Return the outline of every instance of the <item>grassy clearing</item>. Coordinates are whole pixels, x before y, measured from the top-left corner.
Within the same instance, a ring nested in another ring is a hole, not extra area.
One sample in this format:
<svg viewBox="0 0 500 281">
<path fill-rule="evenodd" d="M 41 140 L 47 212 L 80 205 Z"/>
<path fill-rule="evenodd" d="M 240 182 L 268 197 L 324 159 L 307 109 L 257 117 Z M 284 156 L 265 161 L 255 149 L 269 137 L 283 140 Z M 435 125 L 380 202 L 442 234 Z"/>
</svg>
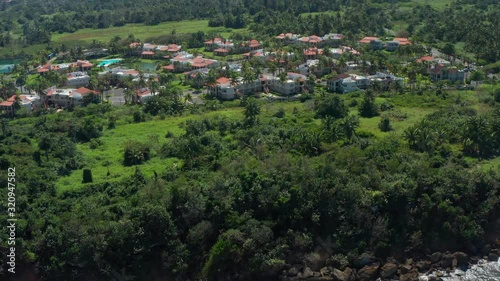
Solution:
<svg viewBox="0 0 500 281">
<path fill-rule="evenodd" d="M 497 157 L 489 160 L 485 160 L 481 162 L 478 164 L 481 170 L 482 169 L 483 171 L 494 170 L 500 170 L 500 157 Z"/>
<path fill-rule="evenodd" d="M 19 46 L 21 45 L 16 45 L 9 47 L 0 47 L 0 57 L 4 57 L 5 56 L 10 57 L 15 54 L 19 54 L 26 53 L 28 54 L 37 53 L 41 51 L 46 49 L 47 45 L 45 44 L 39 44 L 37 45 L 32 45 L 25 47 Z"/>
<path fill-rule="evenodd" d="M 95 149 L 91 149 L 88 143 L 78 145 L 78 150 L 82 152 L 86 163 L 86 168 L 90 168 L 92 171 L 94 183 L 112 182 L 119 181 L 133 174 L 135 167 L 124 167 L 122 164 L 124 143 L 130 140 L 138 141 L 150 144 L 153 148 L 159 148 L 166 142 L 165 135 L 169 130 L 175 135 L 180 135 L 185 131 L 179 125 L 189 119 L 199 118 L 199 116 L 182 116 L 180 117 L 171 117 L 164 120 L 153 120 L 141 123 L 123 124 L 118 123 L 117 128 L 110 130 L 106 130 L 100 139 L 103 144 L 99 147 Z M 153 155 L 153 158 L 143 164 L 138 166 L 145 175 L 149 177 L 153 175 L 155 171 L 159 173 L 167 167 L 179 162 L 177 158 L 162 159 Z M 69 176 L 61 177 L 56 184 L 59 192 L 67 190 L 77 189 L 83 186 L 82 182 L 83 168 L 72 172 Z M 242 108 L 231 108 L 207 113 L 200 116 L 213 116 L 220 115 L 238 118 L 242 116 Z M 154 143 L 155 135 L 159 141 Z M 108 176 L 108 168 L 111 175 Z"/>
<path fill-rule="evenodd" d="M 429 5 L 433 8 L 437 10 L 442 10 L 449 6 L 453 1 L 454 0 L 415 0 L 408 2 L 402 2 L 397 4 L 401 7 L 407 7 L 412 8 L 419 5 Z"/>
<path fill-rule="evenodd" d="M 104 42 L 108 42 L 115 36 L 126 37 L 132 33 L 137 38 L 143 40 L 153 37 L 170 34 L 174 31 L 177 33 L 192 33 L 202 31 L 206 33 L 215 32 L 226 37 L 230 35 L 233 31 L 242 32 L 247 31 L 247 29 L 239 29 L 235 30 L 221 27 L 208 27 L 208 20 L 189 20 L 191 21 L 170 22 L 166 22 L 153 26 L 149 26 L 142 24 L 130 24 L 120 27 L 112 27 L 101 29 L 82 29 L 72 33 L 53 34 L 52 41 L 56 43 L 72 43 L 83 42 L 88 43 L 94 40 Z"/>
</svg>

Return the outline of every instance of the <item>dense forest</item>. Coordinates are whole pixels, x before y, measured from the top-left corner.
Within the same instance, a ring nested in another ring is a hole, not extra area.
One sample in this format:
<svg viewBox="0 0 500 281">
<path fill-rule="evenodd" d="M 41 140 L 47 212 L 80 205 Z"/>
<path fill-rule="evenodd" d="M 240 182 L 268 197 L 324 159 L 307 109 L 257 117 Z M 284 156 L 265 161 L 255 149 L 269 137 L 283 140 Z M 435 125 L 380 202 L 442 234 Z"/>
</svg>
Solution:
<svg viewBox="0 0 500 281">
<path fill-rule="evenodd" d="M 287 0 L 239 1 L 206 0 L 192 1 L 162 1 L 158 0 L 138 1 L 123 0 L 107 1 L 47 1 L 31 0 L 27 6 L 21 1 L 3 4 L 0 8 L 0 47 L 7 46 L 14 40 L 20 40 L 26 44 L 50 43 L 52 32 L 72 32 L 84 28 L 105 28 L 113 26 L 122 26 L 128 23 L 143 23 L 147 25 L 155 25 L 161 22 L 195 19 L 209 19 L 209 26 L 223 26 L 233 28 L 249 27 L 252 31 L 261 35 L 274 36 L 283 32 L 291 32 L 322 35 L 331 32 L 345 33 L 349 39 L 356 41 L 361 33 L 380 36 L 388 33 L 387 29 L 392 29 L 404 36 L 411 36 L 414 41 L 431 44 L 464 42 L 466 51 L 470 52 L 485 63 L 494 62 L 500 58 L 499 50 L 500 10 L 498 1 L 482 0 L 477 1 L 463 0 L 457 1 L 441 10 L 437 10 L 428 5 L 418 5 L 399 8 L 398 4 L 402 4 L 409 1 L 318 1 L 291 1 Z M 320 11 L 329 11 L 328 13 L 300 16 L 303 13 L 313 13 Z M 400 29 L 396 24 L 403 22 L 408 26 Z"/>
</svg>

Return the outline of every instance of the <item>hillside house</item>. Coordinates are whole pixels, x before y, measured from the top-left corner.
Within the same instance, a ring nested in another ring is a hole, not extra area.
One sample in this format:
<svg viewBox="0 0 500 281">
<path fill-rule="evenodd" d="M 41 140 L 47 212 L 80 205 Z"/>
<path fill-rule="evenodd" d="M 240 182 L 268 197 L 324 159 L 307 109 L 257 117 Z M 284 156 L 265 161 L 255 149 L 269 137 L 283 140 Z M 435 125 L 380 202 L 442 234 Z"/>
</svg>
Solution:
<svg viewBox="0 0 500 281">
<path fill-rule="evenodd" d="M 448 80 L 452 82 L 456 82 L 459 81 L 463 82 L 466 78 L 466 72 L 455 67 L 450 67 L 443 64 L 436 64 L 429 69 L 430 79 L 435 82 L 443 80 Z"/>
<path fill-rule="evenodd" d="M 321 46 L 337 47 L 341 46 L 343 35 L 341 34 L 334 33 L 330 33 L 325 35 L 321 38 L 323 39 Z"/>
<path fill-rule="evenodd" d="M 360 53 L 356 50 L 350 47 L 346 46 L 343 46 L 339 48 L 334 48 L 330 49 L 330 53 L 333 58 L 338 59 L 340 58 L 342 54 L 346 54 L 359 55 Z"/>
<path fill-rule="evenodd" d="M 332 91 L 330 92 L 345 93 L 353 92 L 355 91 L 368 88 L 370 82 L 368 78 L 363 76 L 346 74 L 340 74 L 331 78 L 327 82 L 327 90 Z"/>
<path fill-rule="evenodd" d="M 83 72 L 70 72 L 72 73 L 68 73 L 67 76 L 66 86 L 86 86 L 88 85 L 90 81 L 90 77 L 87 73 Z"/>
<path fill-rule="evenodd" d="M 147 88 L 143 88 L 135 90 L 135 101 L 140 104 L 144 104 L 147 100 L 154 96 L 158 95 L 158 92 L 152 92 L 149 88 L 145 87 Z"/>
<path fill-rule="evenodd" d="M 313 36 L 302 37 L 300 38 L 300 42 L 301 42 L 308 45 L 309 46 L 316 47 L 321 43 L 323 42 L 323 38 L 315 35 L 311 35 Z"/>
<path fill-rule="evenodd" d="M 243 54 L 244 58 L 248 60 L 252 58 L 256 58 L 262 61 L 265 61 L 266 57 L 263 50 L 261 49 L 257 50 L 256 50 L 248 52 Z"/>
<path fill-rule="evenodd" d="M 231 100 L 235 98 L 236 88 L 234 83 L 232 83 L 230 79 L 226 77 L 221 77 L 216 80 L 216 84 L 208 86 L 208 89 L 209 93 L 224 100 Z"/>
<path fill-rule="evenodd" d="M 230 40 L 225 39 L 218 37 L 217 37 L 210 40 L 204 42 L 205 49 L 210 51 L 218 48 L 227 49 L 229 50 L 234 49 L 234 43 Z"/>
<path fill-rule="evenodd" d="M 265 81 L 264 85 L 264 89 L 266 92 L 273 91 L 283 95 L 287 95 L 287 96 L 299 93 L 304 91 L 305 82 L 307 77 L 299 73 L 288 72 L 285 81 L 281 81 L 280 77 L 272 76 L 268 75 L 263 77 L 263 81 Z"/>
<path fill-rule="evenodd" d="M 404 78 L 395 76 L 396 75 L 381 72 L 377 72 L 377 73 L 368 77 L 370 80 L 370 85 L 372 85 L 375 83 L 380 83 L 380 86 L 385 90 L 389 89 L 389 87 L 393 84 L 397 83 L 401 86 L 403 86 L 404 82 Z"/>
<path fill-rule="evenodd" d="M 49 62 L 44 65 L 37 68 L 37 74 L 38 72 L 41 76 L 42 75 L 47 72 L 52 71 L 56 71 L 60 73 L 63 73 L 72 69 L 80 71 L 86 71 L 90 70 L 93 66 L 93 64 L 86 60 L 77 60 L 76 62 L 70 63 L 52 64 Z"/>
<path fill-rule="evenodd" d="M 378 37 L 368 36 L 358 41 L 358 43 L 363 44 L 367 44 L 374 50 L 381 50 L 384 48 L 384 44 L 382 40 L 381 41 Z"/>
<path fill-rule="evenodd" d="M 81 106 L 82 104 L 82 100 L 85 96 L 89 95 L 93 95 L 95 99 L 99 100 L 99 92 L 95 91 L 82 87 L 75 89 L 57 89 L 56 87 L 52 87 L 46 90 L 45 100 L 44 102 L 49 106 L 59 107 L 63 108 Z"/>
<path fill-rule="evenodd" d="M 303 51 L 304 56 L 306 60 L 310 60 L 317 59 L 319 55 L 323 55 L 323 49 L 319 49 L 316 47 L 312 47 Z"/>
<path fill-rule="evenodd" d="M 174 58 L 170 59 L 171 64 L 163 67 L 164 70 L 170 72 L 183 72 L 192 70 L 197 69 L 210 68 L 218 66 L 218 61 L 204 58 L 202 56 L 194 57 L 194 55 L 184 52 L 182 52 L 177 54 Z"/>
<path fill-rule="evenodd" d="M 275 38 L 277 41 L 283 44 L 288 44 L 301 42 L 300 39 L 300 35 L 291 33 L 282 33 L 275 37 Z"/>
<path fill-rule="evenodd" d="M 29 112 L 38 108 L 42 105 L 41 98 L 37 95 L 23 95 L 15 96 L 17 95 L 12 95 L 10 98 L 0 103 L 0 112 L 2 112 L 8 116 L 13 116 L 16 111 L 15 107 L 16 99 L 18 96 L 18 100 L 20 108 L 25 108 Z"/>
<path fill-rule="evenodd" d="M 242 52 L 249 52 L 258 50 L 263 48 L 262 47 L 261 42 L 257 41 L 259 40 L 252 39 L 241 43 L 239 46 L 239 50 L 237 50 L 241 53 Z"/>
</svg>

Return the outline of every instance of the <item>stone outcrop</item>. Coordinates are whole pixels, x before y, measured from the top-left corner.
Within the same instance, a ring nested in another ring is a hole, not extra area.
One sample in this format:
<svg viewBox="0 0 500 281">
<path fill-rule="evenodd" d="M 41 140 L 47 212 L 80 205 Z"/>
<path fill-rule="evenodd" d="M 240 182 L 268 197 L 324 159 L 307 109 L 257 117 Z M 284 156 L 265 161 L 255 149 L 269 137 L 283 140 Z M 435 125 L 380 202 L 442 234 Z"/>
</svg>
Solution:
<svg viewBox="0 0 500 281">
<path fill-rule="evenodd" d="M 398 266 L 396 264 L 392 263 L 387 263 L 382 266 L 380 274 L 380 277 L 384 278 L 388 278 L 393 276 L 398 270 Z"/>
<path fill-rule="evenodd" d="M 378 270 L 380 265 L 378 263 L 374 263 L 376 264 L 367 265 L 362 268 L 358 271 L 358 280 L 363 281 L 369 281 L 375 279 L 377 279 L 376 278 L 378 274 Z"/>
</svg>

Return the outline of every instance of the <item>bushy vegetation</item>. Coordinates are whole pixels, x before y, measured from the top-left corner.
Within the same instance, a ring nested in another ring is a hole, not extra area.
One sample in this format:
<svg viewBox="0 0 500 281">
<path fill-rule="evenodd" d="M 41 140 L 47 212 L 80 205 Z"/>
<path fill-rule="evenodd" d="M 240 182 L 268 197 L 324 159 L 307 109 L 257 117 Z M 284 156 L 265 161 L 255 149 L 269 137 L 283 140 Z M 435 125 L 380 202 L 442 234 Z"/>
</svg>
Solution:
<svg viewBox="0 0 500 281">
<path fill-rule="evenodd" d="M 499 155 L 498 105 L 483 104 L 481 113 L 464 102 L 456 102 L 451 98 L 439 102 L 448 105 L 403 129 L 395 118 L 393 132 L 380 135 L 375 122 L 376 136 L 361 128 L 363 124 L 380 117 L 364 118 L 346 107 L 344 102 L 356 96 L 322 95 L 311 101 L 273 104 L 250 98 L 234 114 L 225 116 L 223 109 L 198 116 L 172 116 L 187 114 L 192 106 L 186 106 L 163 120 L 135 123 L 135 117 L 122 112 L 140 112 L 158 107 L 158 112 L 172 107 L 169 102 L 111 109 L 108 105 L 92 105 L 78 110 L 2 122 L 0 163 L 2 168 L 15 165 L 18 172 L 18 205 L 23 206 L 23 221 L 18 231 L 18 240 L 23 246 L 20 258 L 38 265 L 43 278 L 68 280 L 78 275 L 124 269 L 130 275 L 153 278 L 159 275 L 183 279 L 250 276 L 264 280 L 264 274 L 276 275 L 285 264 L 315 261 L 316 239 L 330 237 L 335 246 L 336 258 L 345 263 L 363 252 L 372 252 L 381 258 L 406 252 L 417 255 L 437 250 L 462 250 L 472 252 L 482 246 L 488 234 L 498 230 L 496 219 L 500 214 L 500 175 L 496 169 L 477 169 L 470 161 L 494 157 Z M 126 142 L 97 140 L 113 137 L 123 127 L 157 125 L 177 122 L 175 129 L 158 128 L 166 138 L 153 134 Z M 94 145 L 102 153 L 118 145 L 117 165 L 132 166 L 132 171 L 117 180 L 111 180 L 115 172 L 111 158 L 98 160 L 82 154 L 82 146 Z M 58 192 L 55 185 L 58 179 L 77 170 L 81 188 Z M 383 114 L 401 110 L 400 104 L 428 97 L 406 93 L 385 101 L 395 106 Z M 163 163 L 146 175 L 143 171 L 151 161 Z M 104 161 L 103 167 L 96 169 L 84 168 L 94 161 Z M 110 116 L 116 116 L 115 126 L 102 128 Z M 95 176 L 107 167 L 107 179 Z M 384 116 L 381 122 L 386 129 L 388 118 Z M 179 159 L 174 165 L 167 159 Z"/>
</svg>

